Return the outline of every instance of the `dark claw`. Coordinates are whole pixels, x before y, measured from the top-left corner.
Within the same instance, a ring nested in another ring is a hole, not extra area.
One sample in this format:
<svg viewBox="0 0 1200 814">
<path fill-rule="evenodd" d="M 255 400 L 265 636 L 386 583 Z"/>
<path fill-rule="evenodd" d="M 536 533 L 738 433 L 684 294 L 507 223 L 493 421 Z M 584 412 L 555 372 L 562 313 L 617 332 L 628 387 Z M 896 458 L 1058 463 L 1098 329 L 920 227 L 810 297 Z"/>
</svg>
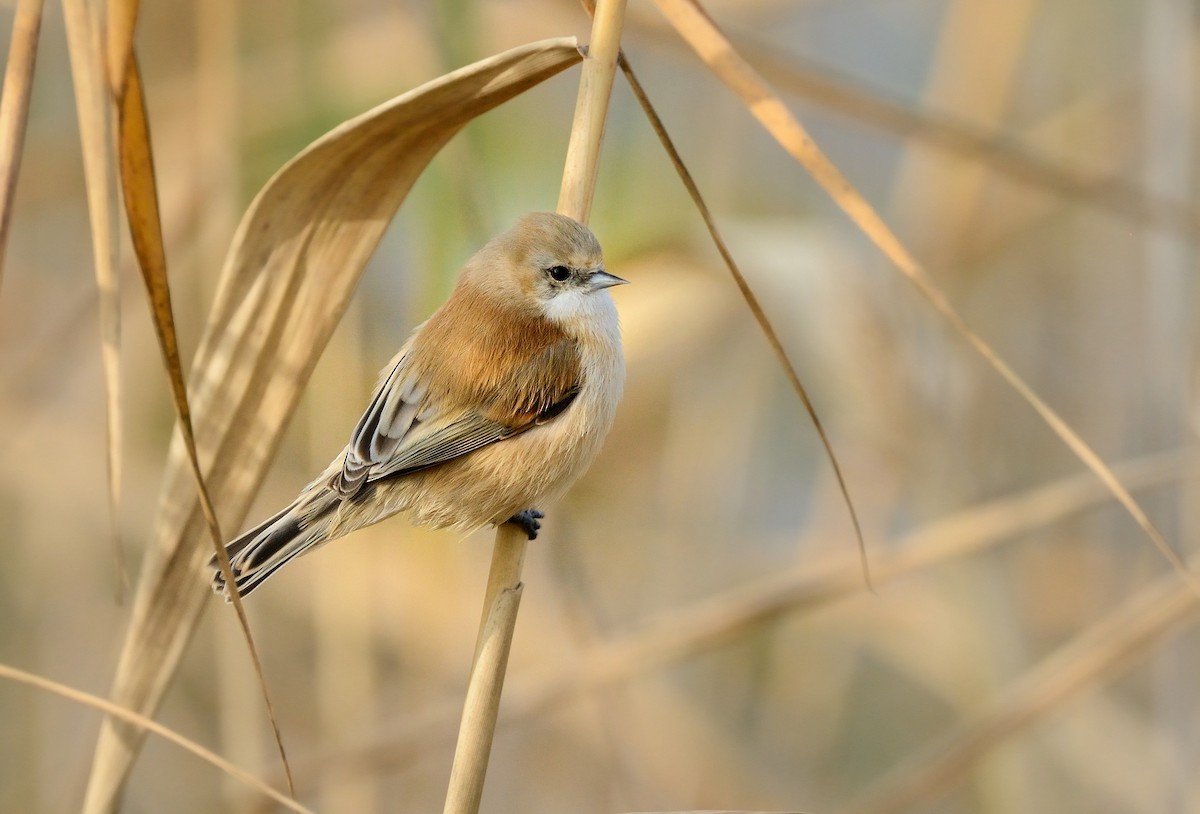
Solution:
<svg viewBox="0 0 1200 814">
<path fill-rule="evenodd" d="M 542 523 L 538 522 L 545 517 L 544 513 L 538 510 L 532 508 L 520 512 L 509 518 L 508 522 L 517 526 L 527 534 L 529 540 L 536 539 Z"/>
</svg>

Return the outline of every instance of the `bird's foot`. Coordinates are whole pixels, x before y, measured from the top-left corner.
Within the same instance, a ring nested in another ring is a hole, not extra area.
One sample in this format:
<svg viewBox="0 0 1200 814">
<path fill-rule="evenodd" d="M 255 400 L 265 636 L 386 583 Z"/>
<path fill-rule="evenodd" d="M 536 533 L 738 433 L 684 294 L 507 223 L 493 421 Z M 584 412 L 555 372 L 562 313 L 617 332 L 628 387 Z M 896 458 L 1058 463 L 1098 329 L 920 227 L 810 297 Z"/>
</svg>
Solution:
<svg viewBox="0 0 1200 814">
<path fill-rule="evenodd" d="M 538 510 L 530 508 L 518 513 L 509 518 L 507 522 L 511 523 L 517 526 L 527 534 L 529 540 L 535 540 L 541 527 L 540 520 L 545 517 L 544 513 Z"/>
</svg>

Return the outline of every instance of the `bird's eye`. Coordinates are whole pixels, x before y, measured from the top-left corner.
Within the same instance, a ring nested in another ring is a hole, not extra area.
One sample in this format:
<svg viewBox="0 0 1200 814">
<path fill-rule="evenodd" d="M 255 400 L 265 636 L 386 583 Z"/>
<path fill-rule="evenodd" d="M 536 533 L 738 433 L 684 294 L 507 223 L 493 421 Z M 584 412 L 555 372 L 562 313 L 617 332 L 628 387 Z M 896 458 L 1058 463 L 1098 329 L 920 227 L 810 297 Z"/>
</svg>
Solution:
<svg viewBox="0 0 1200 814">
<path fill-rule="evenodd" d="M 571 271 L 566 267 L 561 265 L 557 265 L 546 269 L 546 273 L 554 280 L 560 282 L 566 281 L 570 277 Z"/>
</svg>

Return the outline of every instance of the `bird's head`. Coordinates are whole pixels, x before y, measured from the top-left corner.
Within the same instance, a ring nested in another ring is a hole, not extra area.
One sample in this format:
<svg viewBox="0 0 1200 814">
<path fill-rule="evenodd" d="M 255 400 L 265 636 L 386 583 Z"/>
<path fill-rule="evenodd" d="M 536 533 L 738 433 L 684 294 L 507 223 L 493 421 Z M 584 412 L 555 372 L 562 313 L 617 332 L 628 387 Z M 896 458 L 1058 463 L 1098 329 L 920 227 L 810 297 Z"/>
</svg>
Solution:
<svg viewBox="0 0 1200 814">
<path fill-rule="evenodd" d="M 468 280 L 508 304 L 517 304 L 566 327 L 574 321 L 612 308 L 608 296 L 597 297 L 604 289 L 628 282 L 605 271 L 602 250 L 595 236 L 586 226 L 566 216 L 543 212 L 536 212 L 524 216 L 510 229 L 486 245 L 467 267 Z"/>
</svg>

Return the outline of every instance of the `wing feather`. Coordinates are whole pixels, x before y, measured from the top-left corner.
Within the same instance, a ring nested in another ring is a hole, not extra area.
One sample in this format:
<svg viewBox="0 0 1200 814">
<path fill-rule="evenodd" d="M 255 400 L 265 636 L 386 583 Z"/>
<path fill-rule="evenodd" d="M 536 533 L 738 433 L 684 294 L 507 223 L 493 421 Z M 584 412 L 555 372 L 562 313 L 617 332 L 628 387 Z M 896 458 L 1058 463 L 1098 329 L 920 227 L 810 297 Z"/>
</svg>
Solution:
<svg viewBox="0 0 1200 814">
<path fill-rule="evenodd" d="M 446 411 L 429 395 L 435 388 L 421 385 L 420 372 L 410 361 L 409 346 L 401 351 L 383 379 L 353 433 L 340 471 L 331 479 L 330 486 L 345 498 L 355 495 L 368 483 L 440 464 L 521 433 L 560 416 L 578 394 L 578 349 L 573 341 L 563 340 L 549 344 L 534 356 L 507 366 L 487 393 L 477 394 L 477 403 L 468 408 Z M 564 364 L 572 375 L 563 376 Z"/>
</svg>

